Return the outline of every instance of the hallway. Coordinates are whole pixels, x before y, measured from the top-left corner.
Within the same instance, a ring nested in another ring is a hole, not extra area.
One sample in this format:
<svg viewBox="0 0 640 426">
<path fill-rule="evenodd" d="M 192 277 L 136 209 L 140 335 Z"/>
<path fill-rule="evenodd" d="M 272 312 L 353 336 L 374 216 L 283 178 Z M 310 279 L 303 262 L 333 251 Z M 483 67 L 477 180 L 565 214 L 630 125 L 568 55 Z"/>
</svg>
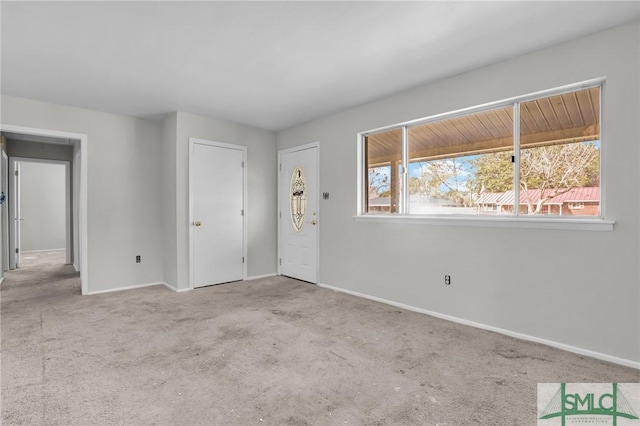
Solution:
<svg viewBox="0 0 640 426">
<path fill-rule="evenodd" d="M 65 250 L 49 250 L 51 251 L 24 252 L 20 257 L 20 269 L 29 269 L 29 273 L 35 268 L 43 268 L 48 269 L 49 266 L 57 266 L 65 264 Z"/>
<path fill-rule="evenodd" d="M 5 271 L 5 279 L 2 284 L 2 297 L 21 298 L 36 296 L 30 293 L 32 288 L 37 288 L 40 293 L 37 298 L 45 298 L 53 292 L 59 293 L 61 288 L 65 288 L 64 294 L 75 293 L 80 296 L 80 286 L 79 273 L 75 271 L 73 265 L 65 265 L 65 250 L 50 250 L 52 251 L 24 252 L 20 257 L 20 267 L 14 270 Z M 47 283 L 50 285 L 42 285 Z"/>
</svg>

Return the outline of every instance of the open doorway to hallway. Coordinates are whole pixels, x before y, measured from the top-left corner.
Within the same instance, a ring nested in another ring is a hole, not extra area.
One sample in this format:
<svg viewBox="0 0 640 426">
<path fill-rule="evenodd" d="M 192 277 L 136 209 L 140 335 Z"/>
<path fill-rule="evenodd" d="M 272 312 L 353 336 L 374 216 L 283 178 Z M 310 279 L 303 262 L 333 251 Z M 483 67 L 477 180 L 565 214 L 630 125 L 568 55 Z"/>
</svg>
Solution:
<svg viewBox="0 0 640 426">
<path fill-rule="evenodd" d="M 21 258 L 28 253 L 41 251 L 60 250 L 65 252 L 65 263 L 70 264 L 73 258 L 72 235 L 72 223 L 70 162 L 65 160 L 55 160 L 16 156 L 15 152 L 21 152 L 19 148 L 9 144 L 9 185 L 8 192 L 9 214 L 9 236 L 8 240 L 9 270 L 21 267 Z M 73 155 L 70 150 L 68 156 Z"/>
<path fill-rule="evenodd" d="M 11 157 L 12 166 L 14 170 L 11 203 L 13 210 L 14 229 L 12 233 L 14 238 L 10 250 L 15 250 L 15 267 L 29 267 L 44 262 L 51 264 L 70 264 L 73 258 L 72 247 L 72 236 L 71 188 L 70 165 L 68 161 L 43 160 Z"/>
<path fill-rule="evenodd" d="M 87 271 L 86 194 L 87 179 L 86 158 L 87 135 L 2 124 L 2 183 L 6 198 L 2 211 L 2 271 L 9 272 L 45 266 L 64 267 L 63 275 L 81 275 L 81 294 L 88 293 Z M 7 278 L 14 274 L 7 273 Z"/>
</svg>

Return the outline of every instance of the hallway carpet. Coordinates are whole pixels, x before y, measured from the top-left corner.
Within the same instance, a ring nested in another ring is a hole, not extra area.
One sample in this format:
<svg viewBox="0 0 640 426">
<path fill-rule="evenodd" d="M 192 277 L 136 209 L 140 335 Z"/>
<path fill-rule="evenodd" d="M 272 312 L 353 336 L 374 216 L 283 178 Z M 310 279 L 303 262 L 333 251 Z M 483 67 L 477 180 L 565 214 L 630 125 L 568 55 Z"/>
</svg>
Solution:
<svg viewBox="0 0 640 426">
<path fill-rule="evenodd" d="M 372 425 L 535 425 L 537 414 L 536 388 L 537 382 L 638 382 L 639 371 L 457 324 L 332 291 L 282 277 L 226 284 L 178 294 L 162 286 L 91 296 L 81 296 L 79 278 L 72 268 L 46 259 L 7 274 L 1 289 L 2 425 L 14 425 Z"/>
</svg>

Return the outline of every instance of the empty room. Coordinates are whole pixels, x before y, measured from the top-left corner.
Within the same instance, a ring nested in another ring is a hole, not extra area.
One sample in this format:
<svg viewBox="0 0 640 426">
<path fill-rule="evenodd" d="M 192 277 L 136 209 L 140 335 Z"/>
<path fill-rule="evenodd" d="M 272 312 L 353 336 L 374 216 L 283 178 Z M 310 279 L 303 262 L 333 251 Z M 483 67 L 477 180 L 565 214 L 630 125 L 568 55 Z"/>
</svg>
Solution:
<svg viewBox="0 0 640 426">
<path fill-rule="evenodd" d="M 123 2 L 1 1 L 0 243 L 1 419 L 3 425 L 557 425 L 584 424 L 640 426 L 640 4 L 636 1 L 506 2 L 277 2 L 157 1 Z"/>
</svg>

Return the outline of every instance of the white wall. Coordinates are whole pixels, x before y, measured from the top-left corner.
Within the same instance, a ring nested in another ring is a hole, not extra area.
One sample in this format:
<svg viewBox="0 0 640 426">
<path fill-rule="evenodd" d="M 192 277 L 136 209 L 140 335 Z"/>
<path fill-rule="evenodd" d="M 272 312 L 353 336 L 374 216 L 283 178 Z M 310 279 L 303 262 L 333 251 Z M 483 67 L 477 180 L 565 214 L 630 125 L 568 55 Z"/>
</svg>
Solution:
<svg viewBox="0 0 640 426">
<path fill-rule="evenodd" d="M 189 254 L 188 177 L 188 160 L 189 136 L 219 142 L 247 146 L 248 195 L 246 208 L 248 245 L 247 262 L 248 276 L 251 277 L 276 273 L 277 240 L 276 229 L 276 165 L 277 161 L 275 132 L 255 128 L 221 120 L 179 112 L 177 116 L 176 163 L 176 198 L 177 288 L 184 289 L 189 287 Z"/>
<path fill-rule="evenodd" d="M 21 251 L 64 249 L 66 245 L 66 172 L 64 164 L 26 162 L 20 162 L 20 203 L 22 223 L 21 228 Z"/>
<path fill-rule="evenodd" d="M 247 146 L 248 194 L 247 216 L 248 220 L 248 276 L 255 276 L 276 273 L 276 133 L 221 120 L 181 113 L 171 113 L 161 122 L 145 120 L 3 95 L 1 123 L 7 124 L 88 134 L 88 219 L 89 293 L 165 281 L 176 289 L 189 288 L 188 205 L 188 138 L 194 137 Z M 142 255 L 142 264 L 135 264 L 135 255 Z"/>
<path fill-rule="evenodd" d="M 88 164 L 82 164 L 88 171 L 88 248 L 88 272 L 89 292 L 93 292 L 163 281 L 162 252 L 163 238 L 162 233 L 161 184 L 162 180 L 161 153 L 162 125 L 158 122 L 133 118 L 2 95 L 2 108 L 0 122 L 13 125 L 88 134 Z M 135 264 L 135 255 L 142 255 L 142 263 Z"/>
<path fill-rule="evenodd" d="M 162 149 L 162 199 L 164 247 L 163 248 L 163 269 L 164 282 L 176 289 L 178 288 L 177 267 L 177 233 L 176 210 L 176 152 L 177 130 L 177 113 L 173 112 L 165 117 L 162 124 L 163 128 Z"/>
<path fill-rule="evenodd" d="M 321 192 L 331 192 L 330 200 L 321 200 L 320 282 L 428 310 L 636 362 L 640 361 L 640 242 L 639 129 L 639 31 L 637 22 L 450 78 L 278 133 L 278 150 L 314 141 L 321 142 Z M 541 230 L 356 222 L 356 136 L 357 132 L 594 78 L 607 76 L 604 98 L 606 159 L 606 208 L 608 217 L 617 221 L 613 232 Z M 452 286 L 444 286 L 444 274 L 452 275 Z"/>
<path fill-rule="evenodd" d="M 637 163 L 639 158 L 639 31 L 637 22 L 447 79 L 278 133 L 278 150 L 315 141 L 321 141 L 321 191 L 331 192 L 330 200 L 321 200 L 321 238 L 320 281 L 334 286 L 625 359 L 640 362 L 640 175 Z M 614 232 L 597 232 L 363 223 L 352 220 L 356 210 L 356 132 L 567 84 L 606 75 L 604 135 L 608 217 L 617 221 Z M 113 289 L 165 280 L 178 289 L 188 288 L 188 137 L 194 137 L 248 146 L 248 276 L 266 275 L 276 271 L 276 133 L 183 112 L 171 114 L 161 123 L 2 95 L 1 123 L 88 134 L 88 268 L 90 292 Z M 443 285 L 443 274 L 452 274 L 453 285 Z M 135 255 L 142 255 L 142 264 L 135 264 Z"/>
</svg>

